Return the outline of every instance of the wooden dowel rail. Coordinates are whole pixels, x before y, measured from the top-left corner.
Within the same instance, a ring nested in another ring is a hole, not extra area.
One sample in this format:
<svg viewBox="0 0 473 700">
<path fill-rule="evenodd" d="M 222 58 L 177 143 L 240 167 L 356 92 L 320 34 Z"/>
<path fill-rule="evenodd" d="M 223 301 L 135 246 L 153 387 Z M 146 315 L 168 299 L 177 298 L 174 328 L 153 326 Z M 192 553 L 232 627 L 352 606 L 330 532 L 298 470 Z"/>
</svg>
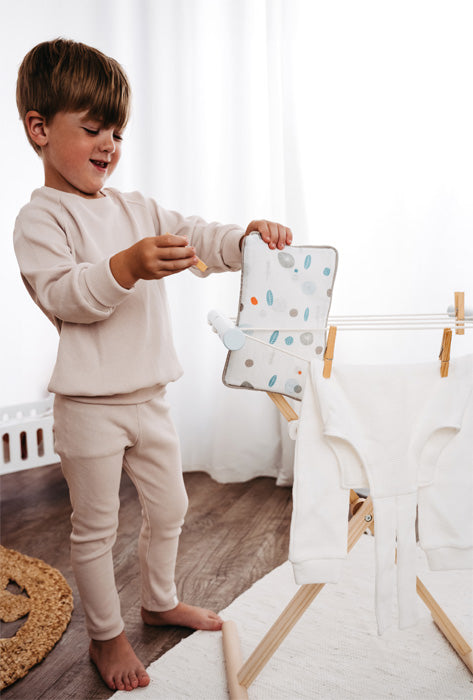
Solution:
<svg viewBox="0 0 473 700">
<path fill-rule="evenodd" d="M 247 689 L 241 685 L 238 680 L 238 672 L 242 665 L 242 657 L 237 627 L 234 621 L 230 620 L 224 622 L 222 626 L 222 639 L 228 690 L 231 700 L 248 700 L 248 696 Z"/>
</svg>

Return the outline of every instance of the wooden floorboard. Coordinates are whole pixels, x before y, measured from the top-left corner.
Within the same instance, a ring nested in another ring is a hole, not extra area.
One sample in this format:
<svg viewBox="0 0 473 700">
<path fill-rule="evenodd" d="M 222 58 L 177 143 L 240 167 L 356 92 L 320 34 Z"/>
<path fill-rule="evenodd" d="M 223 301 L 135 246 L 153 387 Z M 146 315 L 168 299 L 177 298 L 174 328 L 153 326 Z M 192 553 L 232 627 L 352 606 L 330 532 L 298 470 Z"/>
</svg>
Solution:
<svg viewBox="0 0 473 700">
<path fill-rule="evenodd" d="M 240 484 L 219 484 L 202 472 L 184 474 L 189 498 L 189 509 L 180 540 L 176 577 L 179 597 L 187 602 L 221 610 L 257 580 L 287 559 L 290 520 L 292 507 L 290 489 L 277 487 L 274 479 L 262 477 Z M 66 486 L 58 464 L 0 476 L 1 543 L 6 547 L 43 560 L 63 573 L 73 591 L 75 608 L 69 625 L 64 635 L 47 657 L 23 678 L 4 690 L 1 696 L 7 700 L 87 700 L 108 698 L 113 694 L 102 682 L 87 655 L 88 641 L 84 625 L 84 616 L 71 570 L 69 552 L 70 508 Z M 192 631 L 180 628 L 154 628 L 145 626 L 140 619 L 139 576 L 136 547 L 140 523 L 140 508 L 132 482 L 125 475 L 122 480 L 119 536 L 114 551 L 116 576 L 128 638 L 146 667 Z M 3 624 L 2 635 L 14 634 L 14 628 Z"/>
</svg>

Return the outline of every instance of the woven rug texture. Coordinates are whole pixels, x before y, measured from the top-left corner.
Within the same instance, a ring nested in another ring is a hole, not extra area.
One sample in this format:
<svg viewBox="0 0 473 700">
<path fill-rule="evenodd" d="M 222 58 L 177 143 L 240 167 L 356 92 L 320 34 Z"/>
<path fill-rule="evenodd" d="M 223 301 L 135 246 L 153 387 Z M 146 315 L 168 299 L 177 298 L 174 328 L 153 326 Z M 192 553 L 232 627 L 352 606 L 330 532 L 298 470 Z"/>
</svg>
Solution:
<svg viewBox="0 0 473 700">
<path fill-rule="evenodd" d="M 13 636 L 0 639 L 0 690 L 26 675 L 30 668 L 42 660 L 51 650 L 63 634 L 70 620 L 73 608 L 72 592 L 65 579 L 59 571 L 40 560 L 0 546 L 0 619 L 5 623 L 26 619 Z M 7 589 L 13 586 L 14 592 Z"/>
</svg>

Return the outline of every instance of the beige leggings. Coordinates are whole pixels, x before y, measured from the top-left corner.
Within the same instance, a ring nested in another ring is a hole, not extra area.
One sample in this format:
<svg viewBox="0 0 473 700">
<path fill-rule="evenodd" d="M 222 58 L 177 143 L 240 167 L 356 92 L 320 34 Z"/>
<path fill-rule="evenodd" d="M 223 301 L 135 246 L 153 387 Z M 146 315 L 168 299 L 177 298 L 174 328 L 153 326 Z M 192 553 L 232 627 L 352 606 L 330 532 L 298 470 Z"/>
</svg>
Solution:
<svg viewBox="0 0 473 700">
<path fill-rule="evenodd" d="M 54 407 L 55 445 L 69 489 L 72 508 L 71 554 L 74 573 L 85 612 L 88 632 L 92 639 L 105 640 L 118 636 L 124 627 L 114 575 L 112 550 L 117 534 L 119 506 L 119 490 L 122 468 L 127 472 L 136 487 L 142 508 L 142 523 L 138 547 L 141 576 L 141 599 L 144 609 L 155 611 L 170 610 L 178 604 L 174 576 L 179 537 L 188 503 L 182 475 L 179 443 L 170 415 L 163 388 L 153 399 L 142 403 L 113 405 L 86 403 L 56 395 Z"/>
</svg>

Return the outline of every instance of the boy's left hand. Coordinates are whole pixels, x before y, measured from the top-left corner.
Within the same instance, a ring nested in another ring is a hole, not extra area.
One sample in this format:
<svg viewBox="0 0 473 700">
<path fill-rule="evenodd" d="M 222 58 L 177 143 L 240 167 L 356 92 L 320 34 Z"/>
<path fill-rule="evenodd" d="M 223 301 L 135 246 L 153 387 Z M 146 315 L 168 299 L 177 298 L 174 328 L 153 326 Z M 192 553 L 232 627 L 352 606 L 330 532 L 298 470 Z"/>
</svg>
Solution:
<svg viewBox="0 0 473 700">
<path fill-rule="evenodd" d="M 259 232 L 263 241 L 267 244 L 270 249 L 275 249 L 277 248 L 281 250 L 287 245 L 291 245 L 293 237 L 290 229 L 278 223 L 272 222 L 265 220 L 252 220 L 248 226 L 244 235 L 240 240 L 240 249 L 241 249 L 243 238 L 253 232 Z"/>
</svg>

